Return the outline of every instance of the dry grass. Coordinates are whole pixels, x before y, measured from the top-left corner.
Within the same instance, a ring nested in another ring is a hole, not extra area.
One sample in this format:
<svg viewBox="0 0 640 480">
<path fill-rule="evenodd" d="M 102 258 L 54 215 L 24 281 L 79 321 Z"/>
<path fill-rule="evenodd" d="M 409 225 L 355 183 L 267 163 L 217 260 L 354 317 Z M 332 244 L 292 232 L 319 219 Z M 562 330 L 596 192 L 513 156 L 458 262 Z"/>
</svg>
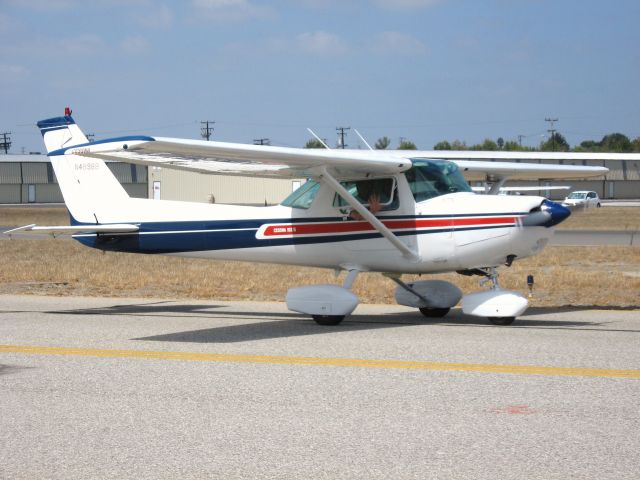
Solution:
<svg viewBox="0 0 640 480">
<path fill-rule="evenodd" d="M 561 230 L 640 230 L 640 208 L 636 207 L 603 207 L 573 212 L 569 219 L 562 223 L 558 228 Z"/>
<path fill-rule="evenodd" d="M 69 215 L 65 207 L 29 207 L 18 206 L 14 207 L 0 207 L 0 226 L 20 226 L 32 224 L 47 225 L 69 225 Z"/>
<path fill-rule="evenodd" d="M 336 279 L 331 271 L 310 268 L 254 264 L 119 253 L 105 253 L 84 247 L 74 241 L 62 240 L 24 240 L 0 241 L 2 264 L 0 271 L 0 293 L 181 298 L 231 300 L 282 301 L 288 288 L 305 284 L 340 283 L 343 277 Z M 535 257 L 514 263 L 512 268 L 503 270 L 501 278 L 503 287 L 526 292 L 526 274 L 534 274 L 536 281 L 532 306 L 560 306 L 569 305 L 633 307 L 640 308 L 640 249 L 635 247 L 552 247 Z M 362 274 L 357 279 L 354 289 L 364 303 L 393 303 L 394 283 L 378 274 Z M 452 281 L 468 292 L 478 290 L 478 277 L 471 278 L 453 274 L 430 277 Z"/>
</svg>

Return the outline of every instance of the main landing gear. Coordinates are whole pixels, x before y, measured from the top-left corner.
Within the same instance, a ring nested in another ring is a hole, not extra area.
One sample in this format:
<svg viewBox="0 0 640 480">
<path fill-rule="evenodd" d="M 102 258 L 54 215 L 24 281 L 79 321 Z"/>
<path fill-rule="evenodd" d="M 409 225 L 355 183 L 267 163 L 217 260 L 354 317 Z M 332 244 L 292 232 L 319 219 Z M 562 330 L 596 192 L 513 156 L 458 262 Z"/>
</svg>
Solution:
<svg viewBox="0 0 640 480">
<path fill-rule="evenodd" d="M 450 312 L 450 308 L 433 308 L 423 307 L 418 309 L 425 317 L 432 318 L 441 318 L 445 316 Z"/>
<path fill-rule="evenodd" d="M 352 313 L 359 303 L 358 297 L 350 290 L 359 270 L 350 270 L 342 286 L 336 285 L 316 285 L 292 288 L 287 292 L 286 299 L 287 307 L 291 310 L 310 315 L 318 325 L 333 326 L 340 324 L 346 316 Z"/>
<path fill-rule="evenodd" d="M 418 281 L 414 282 L 406 283 L 400 280 L 399 276 L 387 275 L 388 278 L 395 282 L 398 286 L 395 293 L 395 299 L 398 304 L 416 308 L 427 318 L 441 318 L 447 315 L 452 307 L 453 307 L 460 301 L 462 294 L 461 290 L 451 283 L 439 280 Z"/>
</svg>

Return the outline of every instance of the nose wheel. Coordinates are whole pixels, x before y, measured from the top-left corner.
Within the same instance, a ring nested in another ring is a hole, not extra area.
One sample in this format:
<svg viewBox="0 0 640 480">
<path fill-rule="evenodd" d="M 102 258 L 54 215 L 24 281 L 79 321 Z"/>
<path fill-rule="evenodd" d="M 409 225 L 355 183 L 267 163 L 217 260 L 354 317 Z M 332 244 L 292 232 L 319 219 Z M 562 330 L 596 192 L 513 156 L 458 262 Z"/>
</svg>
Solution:
<svg viewBox="0 0 640 480">
<path fill-rule="evenodd" d="M 495 267 L 494 268 L 483 269 L 485 277 L 480 283 L 481 285 L 490 284 L 488 290 L 480 292 L 469 294 L 463 297 L 462 302 L 463 311 L 465 314 L 482 317 L 486 317 L 492 324 L 502 326 L 510 325 L 514 322 L 516 317 L 524 313 L 528 306 L 528 302 L 526 298 L 518 292 L 501 289 L 498 282 L 498 274 Z"/>
<path fill-rule="evenodd" d="M 340 324 L 344 320 L 345 316 L 335 315 L 312 315 L 313 320 L 319 325 L 328 326 L 334 326 Z"/>
<path fill-rule="evenodd" d="M 505 326 L 510 325 L 515 321 L 515 317 L 488 317 L 488 319 L 492 324 L 501 326 Z"/>
</svg>

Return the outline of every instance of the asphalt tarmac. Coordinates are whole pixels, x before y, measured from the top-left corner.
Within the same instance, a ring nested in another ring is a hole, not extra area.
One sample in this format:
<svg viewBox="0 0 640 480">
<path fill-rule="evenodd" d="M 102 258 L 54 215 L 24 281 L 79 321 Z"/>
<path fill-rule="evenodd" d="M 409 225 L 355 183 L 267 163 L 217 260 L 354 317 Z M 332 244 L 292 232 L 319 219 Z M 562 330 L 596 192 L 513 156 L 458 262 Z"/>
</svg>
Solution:
<svg viewBox="0 0 640 480">
<path fill-rule="evenodd" d="M 322 327 L 276 303 L 0 296 L 0 479 L 177 478 L 208 478 L 525 479 L 637 479 L 640 465 L 640 310 L 532 309 L 509 327 L 499 327 L 454 311 L 441 321 L 426 320 L 416 312 L 399 306 L 362 306 L 339 327 Z"/>
</svg>

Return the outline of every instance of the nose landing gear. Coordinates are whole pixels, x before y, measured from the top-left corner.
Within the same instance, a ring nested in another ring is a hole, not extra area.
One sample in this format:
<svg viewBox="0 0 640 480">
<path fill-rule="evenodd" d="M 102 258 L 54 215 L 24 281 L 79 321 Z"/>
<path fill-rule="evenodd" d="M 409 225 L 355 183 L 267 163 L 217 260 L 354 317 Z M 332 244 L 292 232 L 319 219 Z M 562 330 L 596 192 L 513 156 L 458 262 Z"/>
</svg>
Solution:
<svg viewBox="0 0 640 480">
<path fill-rule="evenodd" d="M 462 308 L 464 313 L 470 315 L 483 317 L 487 317 L 492 324 L 499 325 L 509 325 L 513 323 L 516 317 L 524 313 L 528 306 L 528 300 L 518 292 L 501 289 L 499 285 L 497 269 L 493 267 L 483 270 L 485 273 L 485 278 L 480 281 L 481 286 L 490 283 L 489 290 L 465 295 L 462 299 Z"/>
</svg>

